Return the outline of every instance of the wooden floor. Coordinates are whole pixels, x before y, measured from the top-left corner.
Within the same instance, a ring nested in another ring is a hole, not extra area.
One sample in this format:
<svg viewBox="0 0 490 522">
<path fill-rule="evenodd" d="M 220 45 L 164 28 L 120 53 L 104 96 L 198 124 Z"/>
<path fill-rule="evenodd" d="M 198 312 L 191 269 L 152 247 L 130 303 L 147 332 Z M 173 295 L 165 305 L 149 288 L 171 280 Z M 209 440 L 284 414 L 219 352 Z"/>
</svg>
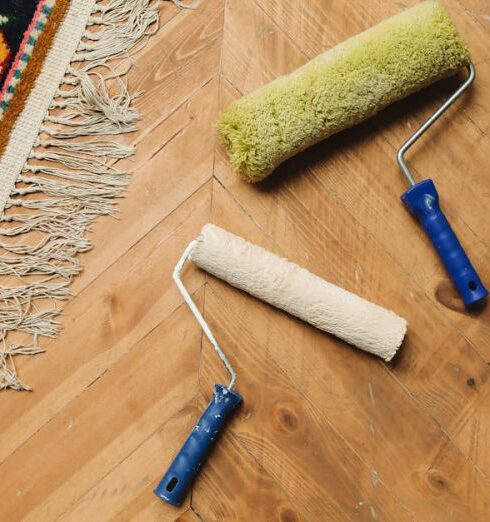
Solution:
<svg viewBox="0 0 490 522">
<path fill-rule="evenodd" d="M 146 91 L 138 103 L 143 116 L 140 132 L 130 138 L 139 146 L 135 162 L 123 162 L 134 171 L 134 179 L 120 207 L 120 220 L 102 219 L 93 230 L 94 250 L 81 258 L 86 271 L 73 285 L 74 297 L 65 308 L 63 334 L 47 344 L 48 353 L 18 363 L 21 377 L 35 388 L 34 393 L 3 393 L 0 397 L 0 521 L 18 521 L 267 521 L 489 521 L 490 513 L 490 306 L 472 313 L 465 313 L 425 236 L 400 204 L 399 196 L 406 188 L 395 161 L 395 149 L 456 85 L 450 80 L 395 105 L 375 118 L 298 156 L 260 186 L 247 186 L 233 174 L 212 127 L 219 110 L 235 98 L 300 65 L 323 50 L 417 2 L 413 1 L 195 0 L 196 11 L 180 11 L 170 3 L 161 3 L 161 28 L 136 57 L 129 79 L 132 89 Z M 237 390 L 245 401 L 180 510 L 160 502 L 151 492 L 205 405 L 215 382 L 226 382 L 226 374 L 171 281 L 171 270 L 184 248 L 208 220 L 292 260 L 324 278 L 401 314 L 409 321 L 409 334 L 396 362 L 387 365 L 188 266 L 183 277 L 238 372 Z M 470 47 L 477 71 L 476 85 L 409 155 L 416 177 L 434 177 L 442 195 L 444 208 L 486 283 L 490 286 L 490 171 L 490 6 L 487 0 L 444 0 Z"/>
</svg>

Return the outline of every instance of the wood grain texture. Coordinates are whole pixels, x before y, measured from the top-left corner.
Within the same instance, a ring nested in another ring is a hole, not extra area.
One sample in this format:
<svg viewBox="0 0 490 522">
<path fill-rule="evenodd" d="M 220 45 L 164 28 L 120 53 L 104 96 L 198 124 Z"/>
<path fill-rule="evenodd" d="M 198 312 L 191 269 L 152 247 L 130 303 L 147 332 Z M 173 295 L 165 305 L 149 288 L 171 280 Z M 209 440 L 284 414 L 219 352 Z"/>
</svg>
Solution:
<svg viewBox="0 0 490 522">
<path fill-rule="evenodd" d="M 374 118 L 291 159 L 263 184 L 247 186 L 233 174 L 213 128 L 219 110 L 236 98 L 297 67 L 320 52 L 417 2 L 413 0 L 392 1 L 268 0 L 194 0 L 192 12 L 162 2 L 160 29 L 135 56 L 129 75 L 130 88 L 146 92 L 137 102 L 143 118 L 139 131 L 122 139 L 137 146 L 136 158 L 118 162 L 135 173 L 117 220 L 100 219 L 91 235 L 95 249 L 80 258 L 85 270 L 72 286 L 74 295 L 64 310 L 62 335 L 46 344 L 47 354 L 18 362 L 19 373 L 35 390 L 32 394 L 7 392 L 0 396 L 0 474 L 2 478 L 1 521 L 178 521 L 182 522 L 431 521 L 486 522 L 490 517 L 490 306 L 471 313 L 464 311 L 427 239 L 398 201 L 405 187 L 394 158 L 397 146 L 458 84 L 452 78 L 390 107 Z M 237 390 L 245 402 L 230 424 L 181 509 L 161 503 L 151 492 L 206 404 L 214 382 L 226 382 L 226 374 L 171 281 L 172 268 L 186 246 L 208 220 L 288 258 L 324 278 L 399 313 L 409 321 L 409 333 L 397 359 L 387 365 L 189 266 L 184 269 L 185 282 L 238 372 Z M 490 6 L 486 0 L 443 0 L 469 45 L 478 76 L 470 93 L 409 154 L 416 178 L 433 177 L 440 188 L 444 208 L 486 283 L 490 285 L 490 232 L 486 216 L 490 200 L 490 104 Z"/>
</svg>

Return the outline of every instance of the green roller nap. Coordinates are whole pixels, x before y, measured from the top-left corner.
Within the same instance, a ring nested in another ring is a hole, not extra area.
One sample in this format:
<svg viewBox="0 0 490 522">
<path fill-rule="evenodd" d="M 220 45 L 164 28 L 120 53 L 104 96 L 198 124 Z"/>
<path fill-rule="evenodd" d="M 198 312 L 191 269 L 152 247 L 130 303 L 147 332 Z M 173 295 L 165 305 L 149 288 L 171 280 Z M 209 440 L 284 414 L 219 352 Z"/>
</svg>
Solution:
<svg viewBox="0 0 490 522">
<path fill-rule="evenodd" d="M 222 142 L 237 173 L 248 182 L 256 182 L 265 178 L 283 161 L 314 144 L 373 115 L 390 104 L 438 80 L 451 75 L 469 63 L 469 52 L 445 9 L 435 1 L 428 1 L 417 5 L 340 44 L 317 57 L 287 76 L 283 76 L 233 103 L 219 117 L 218 128 Z"/>
</svg>

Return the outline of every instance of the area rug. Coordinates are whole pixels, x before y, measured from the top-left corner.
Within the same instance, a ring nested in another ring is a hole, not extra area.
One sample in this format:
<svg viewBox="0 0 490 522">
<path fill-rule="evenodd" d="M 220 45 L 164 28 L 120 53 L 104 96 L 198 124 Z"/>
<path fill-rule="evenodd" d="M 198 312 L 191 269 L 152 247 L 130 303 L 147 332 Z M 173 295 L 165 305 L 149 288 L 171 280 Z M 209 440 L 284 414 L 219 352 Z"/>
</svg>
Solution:
<svg viewBox="0 0 490 522">
<path fill-rule="evenodd" d="M 69 283 L 82 269 L 76 255 L 92 248 L 85 234 L 97 216 L 114 214 L 114 200 L 122 196 L 130 174 L 116 170 L 113 163 L 134 153 L 134 148 L 117 142 L 117 137 L 135 131 L 138 119 L 131 95 L 117 66 L 121 60 L 128 60 L 158 28 L 160 2 L 154 0 L 2 0 L 0 7 L 0 355 L 0 389 L 29 390 L 16 371 L 15 358 L 41 353 L 43 338 L 55 336 L 59 330 L 60 302 L 69 298 Z M 181 7 L 179 0 L 171 0 Z"/>
</svg>

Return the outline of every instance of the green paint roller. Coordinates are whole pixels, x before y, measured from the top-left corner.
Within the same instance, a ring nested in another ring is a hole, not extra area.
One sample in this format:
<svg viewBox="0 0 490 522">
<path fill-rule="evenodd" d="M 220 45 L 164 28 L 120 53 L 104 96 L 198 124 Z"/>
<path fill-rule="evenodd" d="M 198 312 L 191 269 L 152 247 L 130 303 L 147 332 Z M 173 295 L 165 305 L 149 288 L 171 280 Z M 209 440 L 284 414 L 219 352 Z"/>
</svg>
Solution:
<svg viewBox="0 0 490 522">
<path fill-rule="evenodd" d="M 221 141 L 229 156 L 233 168 L 244 180 L 254 183 L 264 179 L 282 162 L 312 145 L 338 132 L 361 122 L 391 104 L 443 78 L 453 75 L 465 66 L 469 69 L 468 79 L 398 151 L 398 162 L 411 188 L 401 196 L 408 210 L 419 220 L 435 247 L 464 302 L 468 306 L 486 297 L 488 293 L 439 207 L 438 194 L 431 179 L 416 184 L 404 160 L 403 154 L 473 82 L 474 72 L 466 46 L 445 9 L 435 1 L 425 1 L 387 20 L 321 54 L 289 75 L 279 77 L 270 83 L 232 103 L 220 116 L 217 125 Z"/>
</svg>

